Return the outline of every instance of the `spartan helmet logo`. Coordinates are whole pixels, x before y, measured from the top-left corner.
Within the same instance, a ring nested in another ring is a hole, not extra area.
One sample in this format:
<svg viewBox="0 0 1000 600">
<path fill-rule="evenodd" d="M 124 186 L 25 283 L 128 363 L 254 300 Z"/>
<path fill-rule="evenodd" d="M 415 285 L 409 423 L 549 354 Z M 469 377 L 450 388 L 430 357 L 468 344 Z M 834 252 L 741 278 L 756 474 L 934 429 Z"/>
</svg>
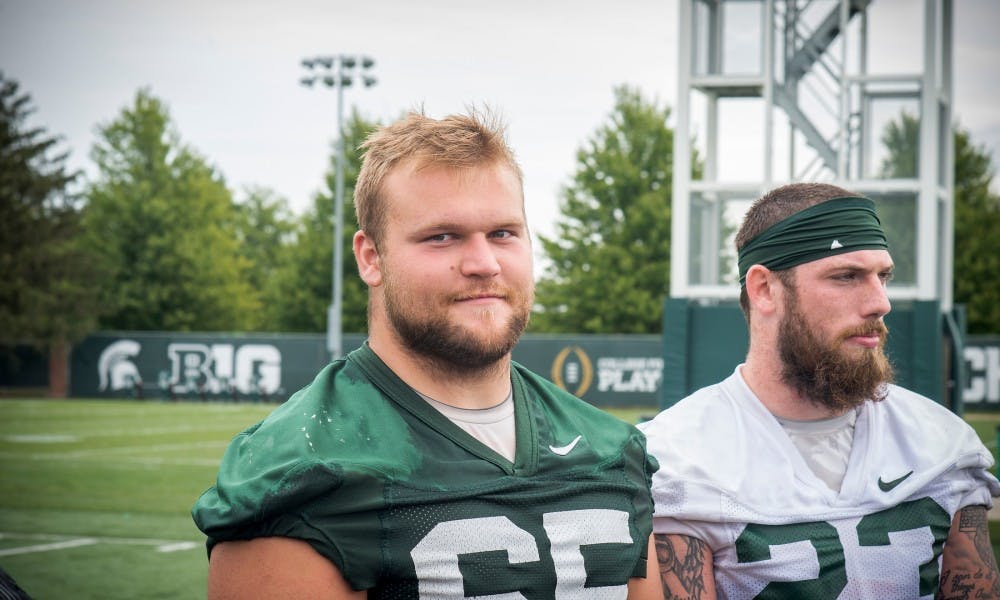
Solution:
<svg viewBox="0 0 1000 600">
<path fill-rule="evenodd" d="M 136 356 L 141 350 L 141 344 L 133 340 L 123 339 L 110 344 L 101 354 L 98 361 L 99 391 L 125 389 L 130 388 L 134 381 L 142 381 L 137 367 L 130 359 Z"/>
</svg>

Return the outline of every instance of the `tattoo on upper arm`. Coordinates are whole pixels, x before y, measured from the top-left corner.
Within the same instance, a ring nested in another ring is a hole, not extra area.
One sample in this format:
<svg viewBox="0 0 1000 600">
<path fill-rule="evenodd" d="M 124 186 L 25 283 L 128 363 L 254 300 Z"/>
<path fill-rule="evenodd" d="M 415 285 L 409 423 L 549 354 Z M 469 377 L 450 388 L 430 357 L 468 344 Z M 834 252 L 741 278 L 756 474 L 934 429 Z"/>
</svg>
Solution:
<svg viewBox="0 0 1000 600">
<path fill-rule="evenodd" d="M 688 536 L 655 534 L 655 545 L 665 600 L 693 600 L 705 598 L 705 555 L 708 547 L 702 540 Z M 680 594 L 676 593 L 678 589 L 684 591 Z"/>
<path fill-rule="evenodd" d="M 974 598 L 1000 598 L 1000 575 L 989 537 L 987 514 L 984 506 L 969 506 L 960 510 L 957 516 L 957 530 L 954 526 L 945 547 L 945 558 L 937 598 L 943 600 Z"/>
</svg>

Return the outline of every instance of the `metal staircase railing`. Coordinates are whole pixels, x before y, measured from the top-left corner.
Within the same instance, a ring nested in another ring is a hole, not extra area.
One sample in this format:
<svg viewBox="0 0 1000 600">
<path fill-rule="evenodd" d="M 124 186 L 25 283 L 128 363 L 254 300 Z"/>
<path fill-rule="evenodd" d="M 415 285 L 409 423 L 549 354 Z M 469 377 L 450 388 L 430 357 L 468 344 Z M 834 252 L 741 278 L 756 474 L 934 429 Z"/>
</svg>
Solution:
<svg viewBox="0 0 1000 600">
<path fill-rule="evenodd" d="M 775 30 L 785 30 L 790 43 L 786 51 L 783 82 L 774 86 L 774 104 L 785 112 L 791 126 L 802 134 L 806 144 L 817 153 L 817 158 L 805 166 L 801 174 L 814 176 L 824 167 L 834 172 L 838 172 L 838 151 L 848 151 L 858 143 L 857 123 L 849 122 L 849 131 L 841 132 L 840 106 L 841 84 L 845 76 L 845 67 L 828 50 L 841 33 L 840 8 L 839 2 L 822 17 L 814 28 L 807 26 L 806 12 L 824 9 L 814 1 L 789 0 L 783 5 L 779 2 L 775 7 Z M 809 115 L 801 108 L 799 100 L 804 92 L 810 94 L 822 113 Z M 853 18 L 869 6 L 873 0 L 851 0 L 848 6 L 849 18 Z M 817 122 L 833 123 L 833 135 L 824 135 Z M 829 102 L 829 98 L 839 99 L 833 106 Z"/>
</svg>

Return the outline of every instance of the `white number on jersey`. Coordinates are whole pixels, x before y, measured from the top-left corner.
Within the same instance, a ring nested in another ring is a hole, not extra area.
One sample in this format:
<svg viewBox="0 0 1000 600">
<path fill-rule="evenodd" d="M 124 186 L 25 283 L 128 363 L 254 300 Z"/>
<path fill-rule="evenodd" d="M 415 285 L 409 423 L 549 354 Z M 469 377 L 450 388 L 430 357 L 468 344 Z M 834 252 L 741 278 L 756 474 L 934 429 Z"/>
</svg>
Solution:
<svg viewBox="0 0 1000 600">
<path fill-rule="evenodd" d="M 755 599 L 808 598 L 815 600 L 835 600 L 848 585 L 848 562 L 859 559 L 865 548 L 889 546 L 894 542 L 889 534 L 926 529 L 930 531 L 929 547 L 921 553 L 893 551 L 884 563 L 874 566 L 887 575 L 893 571 L 900 577 L 913 578 L 904 581 L 922 596 L 934 594 L 939 581 L 938 561 L 950 524 L 949 514 L 931 498 L 925 497 L 864 516 L 855 527 L 857 538 L 856 550 L 845 552 L 845 541 L 832 524 L 822 521 L 776 525 L 748 524 L 736 541 L 737 558 L 740 563 L 772 561 L 772 553 L 777 557 L 779 547 L 805 542 L 810 543 L 815 551 L 815 560 L 819 564 L 816 578 L 769 582 Z M 802 554 L 785 554 L 781 560 L 789 561 L 781 567 L 784 572 L 802 569 Z M 868 568 L 874 565 L 857 565 Z"/>
<path fill-rule="evenodd" d="M 511 564 L 539 561 L 538 546 L 533 536 L 505 517 L 484 517 L 443 522 L 436 525 L 411 551 L 421 598 L 465 598 L 463 580 L 459 565 L 459 555 L 492 551 L 506 551 Z M 551 545 L 551 552 L 556 574 L 556 600 L 585 599 L 589 600 L 624 599 L 628 590 L 626 585 L 584 588 L 587 577 L 581 546 L 609 543 L 629 544 L 633 542 L 629 530 L 627 512 L 605 509 L 590 509 L 544 513 L 543 526 Z M 476 597 L 477 600 L 524 600 L 524 596 L 516 592 Z"/>
</svg>

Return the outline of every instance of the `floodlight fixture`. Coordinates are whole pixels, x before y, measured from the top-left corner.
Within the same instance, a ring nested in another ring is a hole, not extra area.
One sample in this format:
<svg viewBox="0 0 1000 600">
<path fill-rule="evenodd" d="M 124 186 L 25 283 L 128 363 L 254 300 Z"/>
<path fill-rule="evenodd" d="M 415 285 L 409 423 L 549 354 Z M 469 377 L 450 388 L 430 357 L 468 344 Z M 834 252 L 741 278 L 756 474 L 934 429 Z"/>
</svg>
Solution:
<svg viewBox="0 0 1000 600">
<path fill-rule="evenodd" d="M 333 273 L 331 291 L 332 301 L 328 311 L 327 348 L 334 360 L 343 356 L 342 340 L 343 260 L 344 162 L 343 125 L 343 90 L 352 86 L 355 75 L 359 76 L 362 84 L 367 88 L 374 86 L 378 80 L 366 71 L 376 64 L 373 58 L 362 55 L 342 55 L 326 55 L 301 60 L 302 66 L 311 71 L 322 67 L 326 72 L 300 78 L 300 84 L 312 88 L 318 80 L 327 87 L 337 89 L 336 189 L 335 194 L 333 245 Z M 354 72 L 359 65 L 364 72 Z"/>
</svg>

